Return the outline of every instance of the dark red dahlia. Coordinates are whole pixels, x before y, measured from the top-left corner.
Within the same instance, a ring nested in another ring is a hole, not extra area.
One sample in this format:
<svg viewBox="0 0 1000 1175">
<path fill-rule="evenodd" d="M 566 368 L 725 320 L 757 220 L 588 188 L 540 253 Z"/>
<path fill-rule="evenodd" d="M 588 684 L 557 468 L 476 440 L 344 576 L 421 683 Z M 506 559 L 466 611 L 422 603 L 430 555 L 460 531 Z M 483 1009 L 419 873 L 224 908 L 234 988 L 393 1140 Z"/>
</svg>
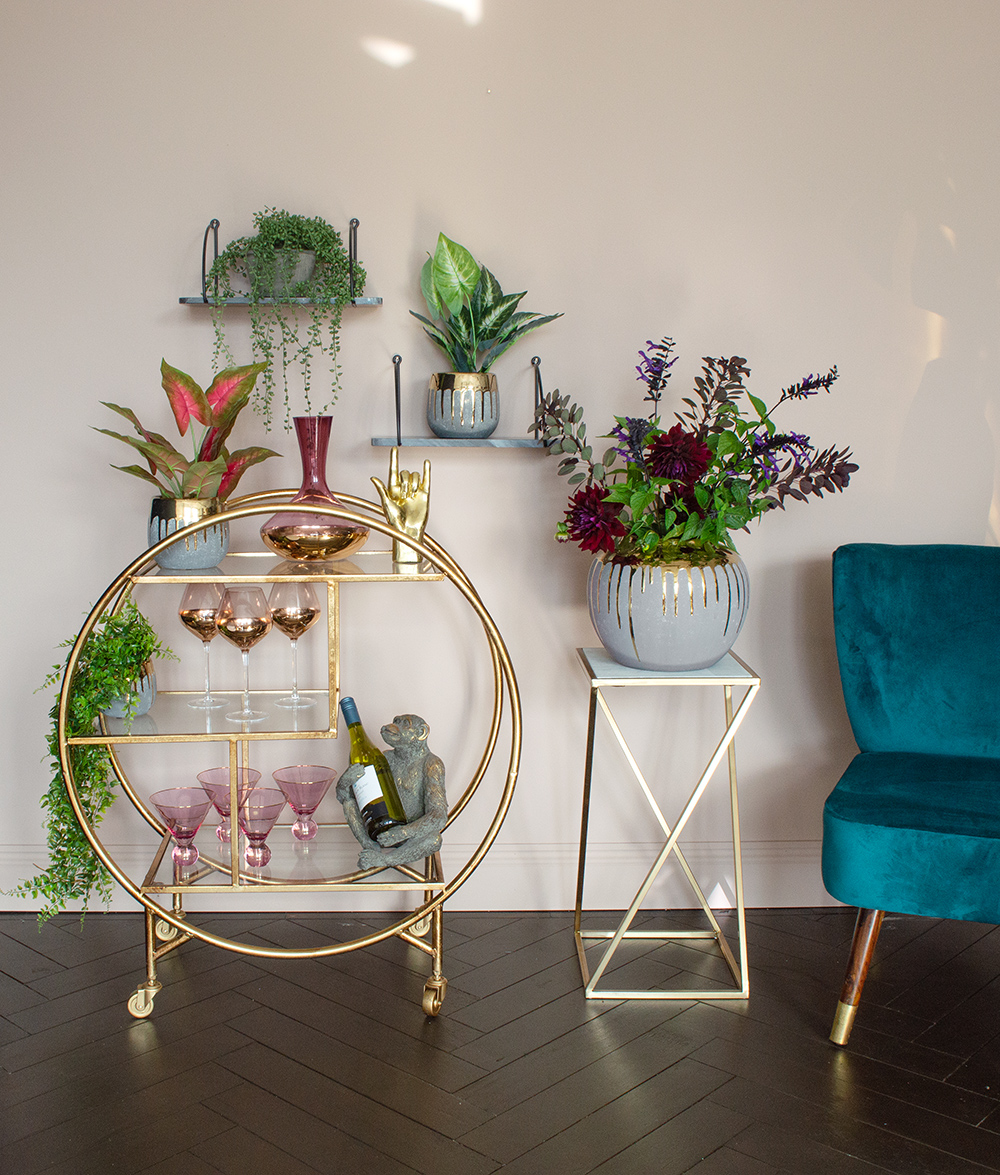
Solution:
<svg viewBox="0 0 1000 1175">
<path fill-rule="evenodd" d="M 613 553 L 615 546 L 615 539 L 624 536 L 627 532 L 625 525 L 619 520 L 622 504 L 603 501 L 606 490 L 594 485 L 587 485 L 578 490 L 572 497 L 565 516 L 568 538 L 578 543 L 582 549 L 596 553 L 601 552 Z"/>
<path fill-rule="evenodd" d="M 647 446 L 647 467 L 651 475 L 681 482 L 688 486 L 693 485 L 707 470 L 711 454 L 706 444 L 677 424 L 666 433 L 658 436 Z"/>
</svg>

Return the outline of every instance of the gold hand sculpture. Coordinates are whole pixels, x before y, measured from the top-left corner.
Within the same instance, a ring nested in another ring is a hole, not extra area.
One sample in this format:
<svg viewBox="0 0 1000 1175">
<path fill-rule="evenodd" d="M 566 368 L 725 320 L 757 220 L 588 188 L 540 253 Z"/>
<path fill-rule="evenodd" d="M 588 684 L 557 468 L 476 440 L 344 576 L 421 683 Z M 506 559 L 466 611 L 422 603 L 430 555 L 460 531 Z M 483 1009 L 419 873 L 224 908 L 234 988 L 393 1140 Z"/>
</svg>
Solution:
<svg viewBox="0 0 1000 1175">
<path fill-rule="evenodd" d="M 397 529 L 419 541 L 423 535 L 429 511 L 430 483 L 430 461 L 425 459 L 422 478 L 415 472 L 399 471 L 397 446 L 391 448 L 388 490 L 380 479 L 372 476 L 371 480 L 378 492 L 387 521 Z M 421 558 L 417 551 L 400 540 L 393 539 L 393 562 L 418 564 Z"/>
</svg>

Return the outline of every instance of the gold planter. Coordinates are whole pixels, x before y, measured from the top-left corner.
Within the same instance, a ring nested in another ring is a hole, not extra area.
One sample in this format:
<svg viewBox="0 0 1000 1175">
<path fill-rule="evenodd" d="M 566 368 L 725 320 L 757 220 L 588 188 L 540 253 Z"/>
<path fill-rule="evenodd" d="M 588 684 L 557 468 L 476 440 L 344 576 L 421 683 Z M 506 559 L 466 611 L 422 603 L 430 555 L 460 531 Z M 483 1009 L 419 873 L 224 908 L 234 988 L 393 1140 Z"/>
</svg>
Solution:
<svg viewBox="0 0 1000 1175">
<path fill-rule="evenodd" d="M 449 372 L 432 374 L 429 383 L 427 418 L 432 432 L 438 437 L 450 439 L 478 439 L 490 436 L 496 428 L 499 421 L 499 396 L 496 376 L 488 372 Z"/>
<path fill-rule="evenodd" d="M 152 501 L 148 530 L 148 544 L 152 546 L 178 531 L 184 532 L 176 542 L 159 553 L 155 558 L 160 567 L 171 570 L 195 570 L 215 567 L 229 551 L 229 524 L 208 522 L 209 517 L 220 512 L 223 503 L 218 499 L 189 499 L 156 497 Z"/>
</svg>

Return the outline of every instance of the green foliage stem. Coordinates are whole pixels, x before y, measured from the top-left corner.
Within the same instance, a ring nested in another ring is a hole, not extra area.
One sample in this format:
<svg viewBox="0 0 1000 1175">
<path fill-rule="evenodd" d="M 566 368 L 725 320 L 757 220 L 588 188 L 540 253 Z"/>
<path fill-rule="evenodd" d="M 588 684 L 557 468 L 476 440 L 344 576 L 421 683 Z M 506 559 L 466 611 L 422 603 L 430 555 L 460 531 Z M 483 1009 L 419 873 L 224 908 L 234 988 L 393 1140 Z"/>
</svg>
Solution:
<svg viewBox="0 0 1000 1175">
<path fill-rule="evenodd" d="M 134 715 L 138 699 L 138 683 L 145 673 L 145 666 L 153 656 L 177 658 L 160 640 L 152 626 L 131 601 L 126 601 L 118 613 L 107 615 L 89 635 L 78 658 L 67 696 L 65 734 L 67 738 L 93 733 L 98 715 L 118 699 L 127 698 L 127 712 Z M 35 876 L 20 883 L 10 895 L 44 900 L 38 916 L 40 924 L 64 910 L 71 901 L 82 900 L 81 922 L 94 894 L 106 905 L 110 901 L 112 879 L 85 836 L 71 804 L 60 755 L 59 724 L 59 699 L 50 711 L 51 727 L 46 741 L 52 775 L 48 789 L 42 800 L 50 863 Z M 115 799 L 114 778 L 109 749 L 102 744 L 66 747 L 78 799 L 92 829 L 97 827 Z M 56 665 L 39 688 L 44 689 L 63 681 L 71 653 L 62 664 Z M 78 639 L 71 636 L 58 647 L 73 649 Z"/>
</svg>

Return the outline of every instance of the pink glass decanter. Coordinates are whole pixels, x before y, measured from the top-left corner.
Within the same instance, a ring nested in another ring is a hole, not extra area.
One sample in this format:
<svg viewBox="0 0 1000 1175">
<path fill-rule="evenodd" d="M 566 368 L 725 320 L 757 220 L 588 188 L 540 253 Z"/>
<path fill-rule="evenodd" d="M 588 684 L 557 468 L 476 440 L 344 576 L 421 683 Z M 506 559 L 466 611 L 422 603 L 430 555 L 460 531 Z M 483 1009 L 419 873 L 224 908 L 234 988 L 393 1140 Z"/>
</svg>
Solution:
<svg viewBox="0 0 1000 1175">
<path fill-rule="evenodd" d="M 327 562 L 343 558 L 363 546 L 369 536 L 369 528 L 333 516 L 289 510 L 276 514 L 261 527 L 261 538 L 267 547 L 286 560 L 309 562 Z M 330 491 L 326 482 L 325 470 L 332 420 L 330 416 L 308 417 L 294 417 L 303 471 L 301 488 L 290 503 L 344 509 L 344 505 Z"/>
</svg>

